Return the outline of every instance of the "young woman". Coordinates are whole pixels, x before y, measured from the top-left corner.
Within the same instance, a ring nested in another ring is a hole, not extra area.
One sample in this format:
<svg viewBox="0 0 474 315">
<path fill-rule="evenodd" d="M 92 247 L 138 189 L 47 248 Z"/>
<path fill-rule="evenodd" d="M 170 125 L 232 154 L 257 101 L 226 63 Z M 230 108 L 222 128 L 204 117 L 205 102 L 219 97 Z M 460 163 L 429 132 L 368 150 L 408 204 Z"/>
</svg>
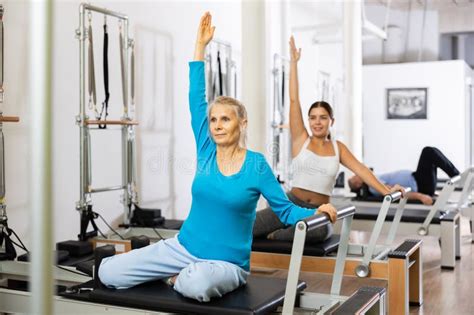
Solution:
<svg viewBox="0 0 474 315">
<path fill-rule="evenodd" d="M 398 185 L 389 187 L 380 182 L 374 174 L 366 166 L 356 159 L 350 151 L 342 142 L 331 139 L 330 128 L 334 123 L 334 118 L 332 108 L 327 102 L 319 101 L 312 104 L 308 112 L 308 117 L 310 132 L 305 128 L 300 104 L 298 86 L 297 65 L 301 55 L 301 49 L 296 49 L 294 38 L 290 37 L 290 130 L 292 142 L 293 176 L 292 188 L 287 194 L 290 200 L 298 205 L 309 208 L 316 208 L 322 204 L 328 203 L 334 186 L 340 163 L 359 176 L 366 183 L 382 195 L 404 189 Z M 286 228 L 277 218 L 270 207 L 257 212 L 257 217 L 253 232 L 255 237 L 266 236 L 271 239 L 286 240 L 292 240 L 294 233 L 294 228 Z M 320 242 L 326 240 L 331 234 L 330 225 L 308 232 L 307 241 Z"/>
<path fill-rule="evenodd" d="M 191 124 L 196 145 L 198 164 L 192 187 L 192 203 L 190 212 L 177 237 L 160 241 L 146 247 L 104 259 L 99 267 L 99 278 L 106 286 L 119 289 L 134 286 L 147 281 L 163 279 L 184 296 L 205 302 L 231 291 L 246 283 L 246 279 L 248 275 L 252 237 L 252 228 L 256 213 L 256 204 L 261 194 L 267 199 L 276 215 L 283 223 L 291 225 L 302 219 L 315 214 L 315 210 L 299 207 L 290 202 L 282 190 L 263 155 L 246 149 L 244 145 L 247 116 L 245 108 L 239 101 L 229 97 L 219 97 L 207 108 L 204 66 L 204 51 L 213 36 L 215 27 L 211 26 L 211 15 L 207 12 L 201 19 L 198 31 L 194 59 L 189 65 L 190 73 L 189 103 L 191 114 Z M 329 215 L 331 221 L 335 222 L 337 215 L 336 211 L 332 205 L 323 205 L 316 211 Z"/>
</svg>

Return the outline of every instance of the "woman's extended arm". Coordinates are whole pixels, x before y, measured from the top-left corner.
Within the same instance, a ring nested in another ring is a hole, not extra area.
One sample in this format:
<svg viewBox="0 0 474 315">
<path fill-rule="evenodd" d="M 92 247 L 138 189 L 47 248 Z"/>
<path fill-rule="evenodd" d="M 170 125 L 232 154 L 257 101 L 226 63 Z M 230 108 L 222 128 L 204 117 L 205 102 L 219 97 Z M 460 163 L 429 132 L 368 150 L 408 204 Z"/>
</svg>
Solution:
<svg viewBox="0 0 474 315">
<path fill-rule="evenodd" d="M 296 48 L 293 36 L 292 36 L 289 43 L 290 45 L 290 83 L 289 87 L 290 89 L 289 93 L 290 97 L 290 110 L 289 117 L 290 130 L 292 141 L 292 156 L 295 157 L 299 152 L 304 143 L 309 136 L 304 124 L 300 102 L 299 98 L 298 75 L 297 64 L 301 55 L 301 49 Z"/>
<path fill-rule="evenodd" d="M 337 141 L 338 146 L 340 153 L 340 158 L 341 164 L 348 168 L 357 175 L 360 176 L 363 181 L 382 195 L 385 195 L 397 191 L 401 191 L 403 195 L 406 191 L 399 185 L 394 185 L 393 187 L 389 187 L 383 184 L 373 173 L 373 172 L 358 160 L 357 160 L 347 147 L 341 142 Z"/>
<path fill-rule="evenodd" d="M 211 26 L 211 15 L 207 11 L 201 18 L 197 34 L 195 46 L 194 61 L 189 64 L 190 69 L 189 76 L 189 104 L 191 115 L 191 123 L 196 143 L 198 155 L 211 144 L 208 131 L 207 110 L 206 89 L 204 67 L 204 55 L 206 47 L 212 38 L 214 33 L 215 27 Z"/>
<path fill-rule="evenodd" d="M 285 194 L 281 186 L 278 182 L 270 167 L 263 156 L 261 156 L 257 169 L 259 172 L 259 187 L 260 191 L 282 223 L 292 225 L 299 221 L 316 213 L 323 213 L 328 216 L 333 224 L 337 218 L 337 210 L 330 204 L 326 204 L 322 205 L 316 209 L 309 209 L 300 207 L 292 203 Z"/>
</svg>

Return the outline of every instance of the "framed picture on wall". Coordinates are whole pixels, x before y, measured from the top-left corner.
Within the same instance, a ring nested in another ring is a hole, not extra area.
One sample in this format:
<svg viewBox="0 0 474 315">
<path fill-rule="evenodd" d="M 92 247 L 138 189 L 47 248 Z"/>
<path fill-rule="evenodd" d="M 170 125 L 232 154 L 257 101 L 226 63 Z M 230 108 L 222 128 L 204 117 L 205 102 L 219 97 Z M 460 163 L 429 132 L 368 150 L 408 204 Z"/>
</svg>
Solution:
<svg viewBox="0 0 474 315">
<path fill-rule="evenodd" d="M 391 88 L 386 90 L 386 109 L 387 119 L 427 119 L 427 88 Z"/>
</svg>

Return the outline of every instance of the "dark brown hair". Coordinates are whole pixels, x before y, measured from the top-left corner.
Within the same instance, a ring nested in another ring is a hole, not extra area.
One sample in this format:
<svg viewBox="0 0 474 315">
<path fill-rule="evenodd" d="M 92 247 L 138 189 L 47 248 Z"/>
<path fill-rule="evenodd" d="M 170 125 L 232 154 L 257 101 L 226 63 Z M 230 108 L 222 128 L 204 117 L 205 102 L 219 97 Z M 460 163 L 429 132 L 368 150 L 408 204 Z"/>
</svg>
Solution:
<svg viewBox="0 0 474 315">
<path fill-rule="evenodd" d="M 333 120 L 334 119 L 333 110 L 330 104 L 324 101 L 317 101 L 311 105 L 308 111 L 308 116 L 309 116 L 312 109 L 317 108 L 324 108 L 328 113 L 331 120 Z M 330 132 L 328 135 L 328 139 L 331 140 L 331 135 Z"/>
</svg>

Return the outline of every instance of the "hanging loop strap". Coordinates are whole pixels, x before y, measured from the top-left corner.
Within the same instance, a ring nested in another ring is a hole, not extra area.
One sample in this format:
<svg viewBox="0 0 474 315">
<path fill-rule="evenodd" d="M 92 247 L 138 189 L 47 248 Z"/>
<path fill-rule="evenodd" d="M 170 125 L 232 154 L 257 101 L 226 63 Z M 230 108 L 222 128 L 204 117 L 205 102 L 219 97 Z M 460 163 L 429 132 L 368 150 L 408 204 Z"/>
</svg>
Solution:
<svg viewBox="0 0 474 315">
<path fill-rule="evenodd" d="M 218 49 L 217 55 L 218 71 L 219 89 L 219 96 L 222 96 L 223 94 L 222 77 L 221 59 L 220 58 L 220 52 Z"/>
<path fill-rule="evenodd" d="M 100 119 L 107 120 L 108 112 L 108 104 L 110 96 L 109 88 L 109 84 L 108 61 L 108 36 L 106 20 L 106 16 L 104 16 L 104 21 L 105 23 L 103 27 L 104 31 L 104 35 L 103 56 L 103 67 L 104 81 L 105 99 L 103 103 L 102 102 L 102 107 L 100 115 Z M 107 124 L 98 125 L 100 129 L 105 129 Z"/>
<path fill-rule="evenodd" d="M 121 73 L 122 89 L 123 107 L 123 111 L 125 115 L 127 112 L 127 102 L 126 83 L 125 65 L 124 54 L 124 49 L 126 49 L 126 46 L 124 45 L 124 41 L 122 33 L 122 24 L 120 20 L 119 25 L 119 30 L 120 62 Z"/>
<path fill-rule="evenodd" d="M 135 52 L 134 41 L 132 40 L 130 40 L 129 45 L 131 48 L 131 66 L 130 71 L 131 87 L 130 85 L 131 93 L 131 102 L 133 106 L 135 103 Z"/>
<path fill-rule="evenodd" d="M 281 93 L 281 97 L 282 97 L 281 101 L 282 115 L 282 119 L 281 123 L 284 124 L 284 111 L 283 111 L 285 103 L 285 73 L 284 60 L 282 60 L 282 80 L 281 89 L 282 87 Z"/>
<path fill-rule="evenodd" d="M 96 86 L 95 81 L 95 74 L 93 44 L 93 34 L 91 22 L 91 19 L 89 19 L 88 36 L 88 41 L 89 45 L 88 50 L 88 74 L 89 102 L 89 109 L 94 109 L 96 116 L 99 115 L 96 104 L 97 104 Z"/>
</svg>

